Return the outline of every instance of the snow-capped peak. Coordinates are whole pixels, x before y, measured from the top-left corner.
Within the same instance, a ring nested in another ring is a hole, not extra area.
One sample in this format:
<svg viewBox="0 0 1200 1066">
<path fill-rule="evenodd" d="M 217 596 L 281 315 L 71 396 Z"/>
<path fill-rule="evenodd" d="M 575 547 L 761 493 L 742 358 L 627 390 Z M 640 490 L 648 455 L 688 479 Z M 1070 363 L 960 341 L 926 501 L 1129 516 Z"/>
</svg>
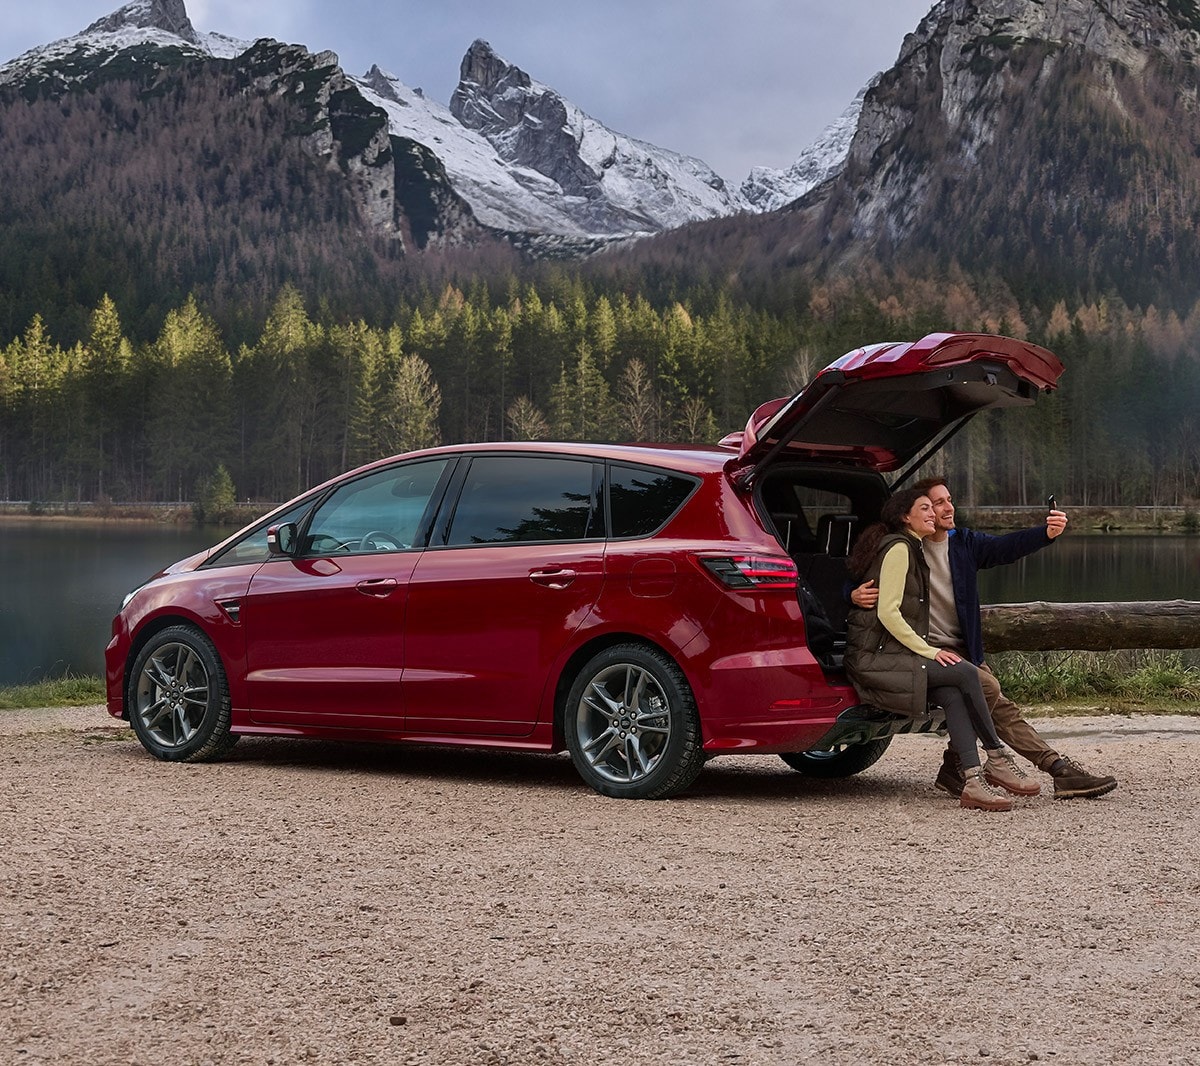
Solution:
<svg viewBox="0 0 1200 1066">
<path fill-rule="evenodd" d="M 781 170 L 763 167 L 754 167 L 740 188 L 741 195 L 755 210 L 764 212 L 778 209 L 798 199 L 813 188 L 841 172 L 845 164 L 867 93 L 880 79 L 877 73 L 842 113 L 821 132 L 817 138 L 788 168 Z"/>
<path fill-rule="evenodd" d="M 132 0 L 128 4 L 94 22 L 78 34 L 29 51 L 0 66 L 0 84 L 59 73 L 73 64 L 99 59 L 103 62 L 122 51 L 146 44 L 220 58 L 230 58 L 246 50 L 251 44 L 216 33 L 202 33 L 195 30 L 190 21 L 183 0 Z"/>
<path fill-rule="evenodd" d="M 737 192 L 727 187 L 724 181 L 702 161 L 615 132 L 498 55 L 486 41 L 475 40 L 462 61 L 459 84 L 450 100 L 450 112 L 467 128 L 485 137 L 505 163 L 541 175 L 553 182 L 585 229 L 594 234 L 653 232 L 697 220 L 731 214 L 747 207 Z"/>
</svg>

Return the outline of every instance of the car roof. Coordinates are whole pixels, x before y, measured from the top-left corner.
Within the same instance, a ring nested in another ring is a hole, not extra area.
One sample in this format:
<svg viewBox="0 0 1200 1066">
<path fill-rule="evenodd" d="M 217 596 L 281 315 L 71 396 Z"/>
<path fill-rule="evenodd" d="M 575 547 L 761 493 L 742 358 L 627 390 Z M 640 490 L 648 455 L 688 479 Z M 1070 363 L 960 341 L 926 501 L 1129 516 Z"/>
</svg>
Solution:
<svg viewBox="0 0 1200 1066">
<path fill-rule="evenodd" d="M 716 445 L 653 443 L 606 443 L 551 441 L 513 441 L 509 442 L 479 442 L 448 445 L 389 456 L 332 478 L 326 484 L 337 482 L 348 476 L 389 465 L 396 462 L 448 456 L 502 454 L 534 454 L 564 456 L 656 466 L 695 474 L 722 470 L 735 456 L 735 452 L 727 447 Z"/>
</svg>

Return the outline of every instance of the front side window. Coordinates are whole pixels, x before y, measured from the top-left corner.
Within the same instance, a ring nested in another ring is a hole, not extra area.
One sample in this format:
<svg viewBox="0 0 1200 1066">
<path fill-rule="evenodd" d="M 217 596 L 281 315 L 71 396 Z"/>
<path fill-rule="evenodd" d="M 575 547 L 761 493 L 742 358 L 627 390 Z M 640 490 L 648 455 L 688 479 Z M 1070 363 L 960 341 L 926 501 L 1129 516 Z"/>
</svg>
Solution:
<svg viewBox="0 0 1200 1066">
<path fill-rule="evenodd" d="M 603 526 L 597 505 L 595 466 L 591 461 L 534 456 L 484 456 L 474 458 L 466 475 L 447 538 L 449 545 L 463 545 L 512 542 L 583 540 L 603 537 Z"/>
<path fill-rule="evenodd" d="M 267 532 L 270 527 L 290 523 L 299 523 L 312 505 L 314 497 L 310 496 L 285 512 L 275 516 L 224 549 L 217 555 L 206 561 L 204 567 L 226 566 L 262 562 L 268 559 L 270 555 L 267 545 Z"/>
<path fill-rule="evenodd" d="M 402 551 L 411 548 L 418 539 L 424 518 L 447 462 L 443 459 L 405 464 L 380 470 L 340 486 L 317 509 L 306 532 L 303 555 Z"/>
<path fill-rule="evenodd" d="M 666 523 L 689 497 L 698 482 L 693 478 L 661 471 L 611 464 L 609 470 L 609 504 L 613 538 L 645 536 L 652 534 Z"/>
</svg>

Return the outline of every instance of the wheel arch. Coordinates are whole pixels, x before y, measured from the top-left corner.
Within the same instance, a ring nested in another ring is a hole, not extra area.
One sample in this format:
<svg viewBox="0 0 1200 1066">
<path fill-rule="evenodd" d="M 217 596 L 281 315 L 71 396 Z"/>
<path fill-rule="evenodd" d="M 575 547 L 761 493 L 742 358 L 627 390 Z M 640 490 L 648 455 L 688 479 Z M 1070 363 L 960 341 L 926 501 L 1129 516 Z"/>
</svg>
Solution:
<svg viewBox="0 0 1200 1066">
<path fill-rule="evenodd" d="M 151 617 L 131 636 L 129 648 L 122 668 L 122 685 L 123 719 L 130 720 L 130 709 L 128 696 L 131 673 L 134 663 L 144 647 L 153 637 L 164 630 L 177 625 L 188 625 L 207 637 L 202 625 L 190 615 L 168 613 Z"/>
<path fill-rule="evenodd" d="M 594 656 L 611 647 L 623 644 L 637 644 L 657 651 L 670 658 L 681 671 L 691 691 L 693 699 L 699 705 L 695 687 L 678 655 L 666 646 L 639 633 L 627 631 L 614 631 L 594 636 L 574 651 L 563 665 L 559 673 L 555 688 L 553 704 L 553 745 L 555 751 L 566 750 L 564 719 L 567 697 L 580 669 Z"/>
</svg>

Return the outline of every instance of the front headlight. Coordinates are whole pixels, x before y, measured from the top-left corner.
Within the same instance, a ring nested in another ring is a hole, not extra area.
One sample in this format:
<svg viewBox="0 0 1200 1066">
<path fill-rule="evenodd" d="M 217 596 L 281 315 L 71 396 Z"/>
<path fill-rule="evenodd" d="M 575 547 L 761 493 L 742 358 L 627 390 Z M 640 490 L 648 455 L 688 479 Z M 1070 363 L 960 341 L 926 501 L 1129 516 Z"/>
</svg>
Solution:
<svg viewBox="0 0 1200 1066">
<path fill-rule="evenodd" d="M 121 605 L 122 612 L 136 594 L 145 584 L 138 586 L 126 594 L 123 599 Z"/>
</svg>

